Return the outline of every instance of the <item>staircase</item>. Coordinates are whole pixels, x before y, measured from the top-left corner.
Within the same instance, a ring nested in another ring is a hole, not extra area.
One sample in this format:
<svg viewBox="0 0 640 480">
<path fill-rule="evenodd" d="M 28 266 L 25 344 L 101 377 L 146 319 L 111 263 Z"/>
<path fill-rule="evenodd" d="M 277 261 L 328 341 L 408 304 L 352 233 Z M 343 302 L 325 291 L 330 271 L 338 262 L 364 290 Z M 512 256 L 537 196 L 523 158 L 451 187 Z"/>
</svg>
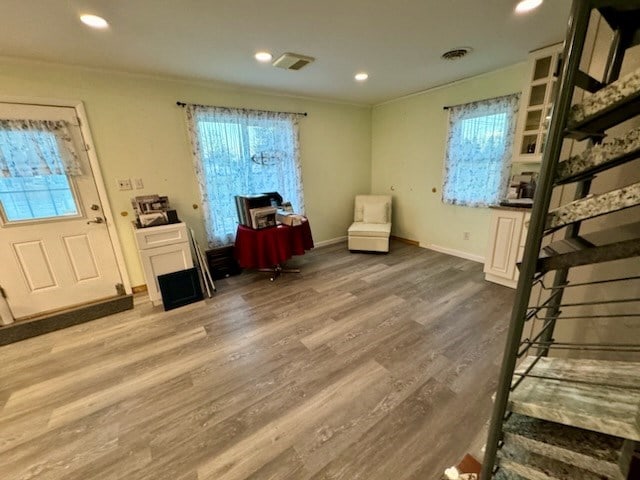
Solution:
<svg viewBox="0 0 640 480">
<path fill-rule="evenodd" d="M 582 319 L 586 328 L 599 320 L 640 321 L 640 181 L 625 181 L 619 170 L 640 157 L 640 69 L 620 77 L 623 61 L 630 48 L 640 44 L 640 0 L 574 0 L 564 52 L 564 59 L 524 253 L 515 300 L 486 447 L 481 479 L 578 480 L 640 480 L 632 460 L 639 450 L 640 431 L 640 338 L 627 338 L 625 342 L 607 343 L 600 341 L 559 341 L 555 338 L 559 321 Z M 614 33 L 603 78 L 599 80 L 580 70 L 583 48 L 596 10 Z M 605 264 L 614 260 L 633 273 L 576 282 L 574 272 L 582 266 Z M 590 193 L 594 178 L 606 172 L 624 180 L 607 192 Z M 608 294 L 601 301 L 596 294 L 576 303 L 566 299 L 571 288 L 596 293 L 605 288 L 614 288 L 615 297 Z M 552 198 L 557 202 L 559 188 L 575 192 L 574 198 L 550 209 Z M 562 158 L 563 150 L 571 140 L 584 147 L 581 153 Z M 528 324 L 534 325 L 528 338 L 522 338 Z M 632 209 L 622 217 L 632 221 L 620 221 L 622 210 Z M 583 99 L 575 104 L 576 94 Z"/>
</svg>

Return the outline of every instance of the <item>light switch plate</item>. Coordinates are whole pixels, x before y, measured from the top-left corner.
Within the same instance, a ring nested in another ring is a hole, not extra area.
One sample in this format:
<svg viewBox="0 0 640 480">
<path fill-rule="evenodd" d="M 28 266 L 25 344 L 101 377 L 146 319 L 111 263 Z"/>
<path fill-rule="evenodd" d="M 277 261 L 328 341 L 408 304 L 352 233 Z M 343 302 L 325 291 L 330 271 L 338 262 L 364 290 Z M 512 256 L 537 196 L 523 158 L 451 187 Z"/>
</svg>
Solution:
<svg viewBox="0 0 640 480">
<path fill-rule="evenodd" d="M 138 189 L 143 189 L 144 187 L 143 181 L 141 178 L 138 178 L 134 179 L 135 188 Z"/>
<path fill-rule="evenodd" d="M 130 179 L 121 179 L 117 181 L 119 190 L 132 190 L 132 184 Z"/>
</svg>

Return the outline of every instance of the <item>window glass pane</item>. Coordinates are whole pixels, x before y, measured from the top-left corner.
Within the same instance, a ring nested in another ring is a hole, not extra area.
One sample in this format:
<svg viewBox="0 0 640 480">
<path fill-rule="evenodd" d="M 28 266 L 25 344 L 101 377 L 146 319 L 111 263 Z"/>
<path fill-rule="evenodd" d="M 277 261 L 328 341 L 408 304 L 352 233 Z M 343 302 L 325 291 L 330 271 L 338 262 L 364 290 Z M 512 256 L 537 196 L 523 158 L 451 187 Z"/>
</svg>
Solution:
<svg viewBox="0 0 640 480">
<path fill-rule="evenodd" d="M 541 85 L 533 86 L 531 89 L 529 102 L 529 106 L 533 106 L 542 105 L 544 102 L 547 87 L 546 83 Z"/>
<path fill-rule="evenodd" d="M 540 59 L 536 60 L 533 80 L 537 80 L 539 79 L 548 77 L 550 72 L 551 62 L 551 56 L 547 56 L 549 57 L 544 57 Z"/>
<path fill-rule="evenodd" d="M 9 222 L 78 215 L 78 210 L 75 199 L 66 175 L 49 175 L 47 176 L 19 177 L 8 178 L 0 177 L 0 198 L 6 218 Z"/>
<path fill-rule="evenodd" d="M 194 119 L 192 131 L 195 135 L 195 148 L 199 162 L 196 172 L 205 198 L 205 221 L 212 246 L 232 243 L 238 223 L 235 195 L 242 195 L 276 191 L 286 200 L 291 201 L 295 210 L 302 213 L 303 207 L 299 175 L 299 161 L 297 147 L 297 125 L 292 117 L 279 118 L 281 114 L 266 114 L 262 112 L 230 111 L 226 109 L 212 109 L 198 113 Z"/>
<path fill-rule="evenodd" d="M 450 114 L 450 129 L 445 162 L 445 180 L 443 190 L 443 201 L 450 204 L 472 206 L 483 206 L 497 203 L 506 185 L 509 156 L 513 139 L 518 96 L 512 95 L 497 99 L 473 103 L 456 107 Z"/>
</svg>

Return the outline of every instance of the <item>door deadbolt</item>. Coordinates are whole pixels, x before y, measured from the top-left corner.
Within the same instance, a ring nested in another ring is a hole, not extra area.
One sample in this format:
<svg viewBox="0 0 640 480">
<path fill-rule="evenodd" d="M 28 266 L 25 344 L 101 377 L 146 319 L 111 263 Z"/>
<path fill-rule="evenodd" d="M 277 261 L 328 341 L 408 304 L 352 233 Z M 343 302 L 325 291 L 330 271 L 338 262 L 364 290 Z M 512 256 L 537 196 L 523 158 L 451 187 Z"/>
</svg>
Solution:
<svg viewBox="0 0 640 480">
<path fill-rule="evenodd" d="M 100 206 L 96 204 L 92 204 L 90 208 L 90 209 L 94 211 L 98 211 L 100 208 Z"/>
</svg>

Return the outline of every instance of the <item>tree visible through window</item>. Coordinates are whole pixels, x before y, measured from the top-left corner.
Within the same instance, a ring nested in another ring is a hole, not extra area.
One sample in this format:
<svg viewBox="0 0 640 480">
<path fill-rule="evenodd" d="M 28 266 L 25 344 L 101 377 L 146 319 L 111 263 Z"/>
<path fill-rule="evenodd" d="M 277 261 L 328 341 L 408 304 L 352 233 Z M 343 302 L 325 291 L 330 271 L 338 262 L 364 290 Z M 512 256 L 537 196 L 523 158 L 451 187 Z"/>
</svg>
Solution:
<svg viewBox="0 0 640 480">
<path fill-rule="evenodd" d="M 203 211 L 209 242 L 213 245 L 223 245 L 233 242 L 238 222 L 234 196 L 239 195 L 278 191 L 286 201 L 290 201 L 297 212 L 304 212 L 298 145 L 298 131 L 297 116 L 292 114 L 211 107 L 187 106 L 187 115 L 195 162 L 195 166 L 203 201 Z"/>
<path fill-rule="evenodd" d="M 519 95 L 508 96 L 456 106 L 449 109 L 449 131 L 445 163 L 445 175 L 443 191 L 443 201 L 450 204 L 469 206 L 485 206 L 498 203 L 504 195 L 507 186 Z"/>
</svg>

